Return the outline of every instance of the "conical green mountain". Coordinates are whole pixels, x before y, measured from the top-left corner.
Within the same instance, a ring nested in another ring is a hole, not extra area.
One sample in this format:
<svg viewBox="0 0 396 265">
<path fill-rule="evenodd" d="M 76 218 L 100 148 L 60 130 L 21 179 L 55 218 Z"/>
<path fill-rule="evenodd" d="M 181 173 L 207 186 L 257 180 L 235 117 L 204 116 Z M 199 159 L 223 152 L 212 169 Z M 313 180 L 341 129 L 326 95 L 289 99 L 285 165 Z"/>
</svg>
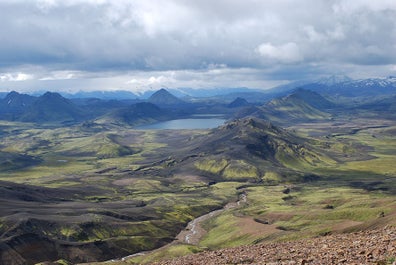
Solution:
<svg viewBox="0 0 396 265">
<path fill-rule="evenodd" d="M 209 135 L 200 139 L 195 143 L 195 147 L 189 153 L 197 153 L 198 157 L 195 162 L 195 167 L 205 173 L 212 174 L 216 177 L 220 176 L 223 179 L 243 180 L 250 179 L 254 181 L 260 181 L 265 174 L 269 172 L 274 172 L 281 175 L 289 176 L 291 172 L 296 172 L 304 168 L 307 172 L 318 163 L 333 163 L 334 161 L 322 153 L 316 151 L 315 148 L 307 139 L 299 137 L 288 131 L 276 126 L 269 122 L 258 118 L 245 118 L 230 122 L 225 125 L 213 130 Z M 298 174 L 293 173 L 298 179 Z"/>
<path fill-rule="evenodd" d="M 278 124 L 285 125 L 290 125 L 290 123 L 330 119 L 331 115 L 329 112 L 335 105 L 316 92 L 303 89 L 297 89 L 292 93 L 283 97 L 274 99 L 262 106 L 257 108 L 255 107 L 243 110 L 237 114 L 237 117 L 252 116 L 264 119 L 267 119 Z"/>
</svg>

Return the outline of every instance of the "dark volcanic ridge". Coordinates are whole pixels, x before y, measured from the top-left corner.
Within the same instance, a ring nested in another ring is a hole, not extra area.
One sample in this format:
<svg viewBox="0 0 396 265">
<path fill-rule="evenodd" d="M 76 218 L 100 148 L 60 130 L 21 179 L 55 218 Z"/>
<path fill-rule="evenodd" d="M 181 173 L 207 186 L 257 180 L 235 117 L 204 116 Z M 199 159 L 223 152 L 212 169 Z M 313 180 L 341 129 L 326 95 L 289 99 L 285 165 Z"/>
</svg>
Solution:
<svg viewBox="0 0 396 265">
<path fill-rule="evenodd" d="M 120 231 L 133 231 L 137 223 L 144 221 L 151 222 L 159 218 L 153 209 L 140 210 L 146 205 L 138 200 L 128 200 L 98 203 L 101 197 L 96 194 L 103 194 L 107 192 L 94 187 L 52 188 L 46 188 L 0 181 L 0 215 L 1 219 L 0 234 L 0 264 L 5 265 L 34 264 L 45 261 L 54 261 L 62 258 L 76 263 L 103 260 L 124 256 L 131 253 L 143 250 L 138 242 L 143 237 L 151 238 L 150 243 L 151 248 L 160 246 L 171 240 L 166 237 L 157 237 L 158 231 L 156 230 L 152 233 L 142 230 L 138 238 L 119 235 Z M 108 235 L 106 239 L 97 239 L 98 233 Z"/>
</svg>

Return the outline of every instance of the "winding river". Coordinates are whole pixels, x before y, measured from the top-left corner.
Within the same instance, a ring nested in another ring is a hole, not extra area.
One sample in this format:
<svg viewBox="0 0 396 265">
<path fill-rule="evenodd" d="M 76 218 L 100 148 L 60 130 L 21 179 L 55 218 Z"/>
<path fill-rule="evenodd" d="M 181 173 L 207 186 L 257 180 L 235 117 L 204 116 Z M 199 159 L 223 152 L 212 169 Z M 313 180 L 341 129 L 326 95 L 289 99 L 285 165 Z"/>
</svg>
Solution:
<svg viewBox="0 0 396 265">
<path fill-rule="evenodd" d="M 239 197 L 238 201 L 229 203 L 225 205 L 222 209 L 219 209 L 198 217 L 189 222 L 185 228 L 177 235 L 174 241 L 159 248 L 154 250 L 149 251 L 145 251 L 137 253 L 124 257 L 119 260 L 124 261 L 128 259 L 138 256 L 146 255 L 153 252 L 170 246 L 177 243 L 182 243 L 194 245 L 198 245 L 201 239 L 207 232 L 202 226 L 203 222 L 218 215 L 226 210 L 235 208 L 239 207 L 247 202 L 247 197 L 246 193 L 242 193 Z M 107 263 L 113 262 L 120 261 L 118 260 L 111 260 Z"/>
<path fill-rule="evenodd" d="M 247 202 L 247 197 L 245 193 L 243 193 L 237 202 L 231 202 L 227 204 L 221 209 L 213 211 L 209 213 L 196 218 L 188 223 L 185 229 L 180 232 L 176 238 L 180 242 L 194 245 L 198 245 L 199 242 L 206 232 L 202 227 L 201 224 L 205 221 L 218 215 L 225 210 L 235 208 Z"/>
</svg>

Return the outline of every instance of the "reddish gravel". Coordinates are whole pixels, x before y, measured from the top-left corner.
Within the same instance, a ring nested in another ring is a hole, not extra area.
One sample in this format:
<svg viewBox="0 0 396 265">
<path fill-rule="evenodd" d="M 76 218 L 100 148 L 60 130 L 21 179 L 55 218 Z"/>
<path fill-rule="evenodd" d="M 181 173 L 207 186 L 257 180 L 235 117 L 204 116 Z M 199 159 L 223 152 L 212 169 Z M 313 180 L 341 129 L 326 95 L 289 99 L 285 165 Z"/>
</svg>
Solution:
<svg viewBox="0 0 396 265">
<path fill-rule="evenodd" d="M 289 242 L 277 243 L 267 243 L 249 246 L 245 246 L 212 251 L 208 251 L 171 260 L 158 262 L 153 264 L 160 265 L 185 265 L 206 264 L 204 265 L 219 264 L 385 264 L 389 264 L 396 265 L 396 227 L 386 227 L 382 229 L 365 231 L 347 234 L 336 234 L 310 239 Z"/>
</svg>

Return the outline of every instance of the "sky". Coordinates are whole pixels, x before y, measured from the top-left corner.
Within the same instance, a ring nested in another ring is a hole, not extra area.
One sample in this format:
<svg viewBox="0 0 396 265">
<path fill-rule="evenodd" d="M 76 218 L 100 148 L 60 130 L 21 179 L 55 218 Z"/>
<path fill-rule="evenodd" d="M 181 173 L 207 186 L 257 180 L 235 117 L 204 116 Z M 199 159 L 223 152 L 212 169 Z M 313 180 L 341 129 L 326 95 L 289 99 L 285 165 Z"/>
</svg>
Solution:
<svg viewBox="0 0 396 265">
<path fill-rule="evenodd" d="M 137 92 L 162 88 L 231 88 L 242 87 L 265 89 L 299 80 L 316 79 L 332 75 L 345 75 L 355 78 L 383 77 L 396 74 L 396 0 L 179 0 L 70 0 L 66 1 L 48 0 L 0 0 L 0 91 L 12 91 L 28 92 L 46 90 L 64 92 L 103 90 L 125 90 Z"/>
</svg>

